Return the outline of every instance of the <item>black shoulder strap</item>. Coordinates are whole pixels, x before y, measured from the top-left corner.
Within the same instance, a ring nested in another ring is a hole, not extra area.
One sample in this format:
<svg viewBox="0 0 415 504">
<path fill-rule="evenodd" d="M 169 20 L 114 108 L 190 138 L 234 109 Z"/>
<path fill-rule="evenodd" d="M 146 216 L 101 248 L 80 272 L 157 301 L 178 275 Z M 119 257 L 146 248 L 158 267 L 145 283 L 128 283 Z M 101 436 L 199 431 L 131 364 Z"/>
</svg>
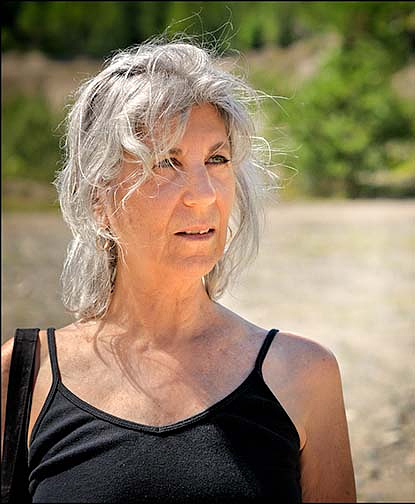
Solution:
<svg viewBox="0 0 415 504">
<path fill-rule="evenodd" d="M 8 385 L 5 425 L 3 444 L 3 452 L 1 474 L 1 492 L 2 502 L 19 503 L 32 502 L 28 489 L 28 459 L 27 440 L 35 364 L 36 347 L 39 333 L 39 328 L 34 329 L 17 329 L 15 334 Z"/>
<path fill-rule="evenodd" d="M 279 330 L 274 328 L 269 331 L 261 347 L 256 360 L 255 364 L 255 368 L 260 374 L 262 377 L 262 365 L 267 353 L 270 346 L 275 336 L 279 331 Z"/>
<path fill-rule="evenodd" d="M 51 327 L 47 329 L 47 331 L 49 354 L 52 372 L 53 382 L 53 386 L 54 386 L 61 381 L 60 373 L 58 364 L 57 355 L 56 345 L 55 332 L 55 328 Z"/>
</svg>

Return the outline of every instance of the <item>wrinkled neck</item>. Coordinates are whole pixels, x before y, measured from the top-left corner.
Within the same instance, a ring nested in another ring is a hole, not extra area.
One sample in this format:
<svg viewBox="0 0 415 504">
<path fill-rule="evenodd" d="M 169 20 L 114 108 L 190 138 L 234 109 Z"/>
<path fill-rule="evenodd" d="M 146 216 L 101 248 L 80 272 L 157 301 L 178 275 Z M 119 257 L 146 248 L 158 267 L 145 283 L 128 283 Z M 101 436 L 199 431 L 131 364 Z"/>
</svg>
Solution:
<svg viewBox="0 0 415 504">
<path fill-rule="evenodd" d="M 147 280 L 125 278 L 125 273 L 121 273 L 117 279 L 109 308 L 103 320 L 107 324 L 120 328 L 125 334 L 134 335 L 154 346 L 169 346 L 179 342 L 183 342 L 204 331 L 207 326 L 218 318 L 219 314 L 218 305 L 209 298 L 203 285 L 201 279 L 181 279 L 176 277 L 175 281 L 166 279 L 161 282 L 160 277 L 154 282 Z"/>
</svg>

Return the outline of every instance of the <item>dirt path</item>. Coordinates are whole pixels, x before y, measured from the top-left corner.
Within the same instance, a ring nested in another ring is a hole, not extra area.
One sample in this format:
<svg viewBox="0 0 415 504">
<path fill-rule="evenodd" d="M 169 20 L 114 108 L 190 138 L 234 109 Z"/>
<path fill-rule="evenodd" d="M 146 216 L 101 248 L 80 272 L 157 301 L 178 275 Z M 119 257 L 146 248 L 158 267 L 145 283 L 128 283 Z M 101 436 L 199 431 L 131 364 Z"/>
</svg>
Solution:
<svg viewBox="0 0 415 504">
<path fill-rule="evenodd" d="M 267 210 L 268 223 L 258 259 L 234 289 L 223 298 L 222 302 L 256 324 L 298 332 L 328 346 L 335 354 L 341 367 L 358 490 L 359 502 L 410 502 L 415 500 L 415 392 L 415 336 L 414 332 L 415 312 L 415 201 L 410 201 L 280 203 Z M 63 313 L 59 300 L 59 276 L 69 233 L 58 216 L 45 214 L 5 214 L 3 218 L 3 341 L 11 336 L 15 327 L 62 325 L 71 319 Z"/>
</svg>

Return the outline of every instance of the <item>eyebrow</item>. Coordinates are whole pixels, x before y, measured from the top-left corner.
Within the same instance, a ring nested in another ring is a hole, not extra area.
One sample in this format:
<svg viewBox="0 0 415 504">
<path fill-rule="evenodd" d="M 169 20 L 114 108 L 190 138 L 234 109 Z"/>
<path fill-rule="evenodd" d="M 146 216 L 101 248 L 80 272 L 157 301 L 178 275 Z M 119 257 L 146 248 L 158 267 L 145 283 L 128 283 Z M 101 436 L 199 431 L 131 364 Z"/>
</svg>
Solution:
<svg viewBox="0 0 415 504">
<path fill-rule="evenodd" d="M 223 147 L 229 151 L 230 151 L 230 144 L 228 140 L 224 140 L 226 141 L 221 141 L 216 143 L 208 149 L 208 154 L 211 154 Z M 181 155 L 183 151 L 179 148 L 173 148 L 169 150 L 169 154 L 177 155 Z"/>
</svg>

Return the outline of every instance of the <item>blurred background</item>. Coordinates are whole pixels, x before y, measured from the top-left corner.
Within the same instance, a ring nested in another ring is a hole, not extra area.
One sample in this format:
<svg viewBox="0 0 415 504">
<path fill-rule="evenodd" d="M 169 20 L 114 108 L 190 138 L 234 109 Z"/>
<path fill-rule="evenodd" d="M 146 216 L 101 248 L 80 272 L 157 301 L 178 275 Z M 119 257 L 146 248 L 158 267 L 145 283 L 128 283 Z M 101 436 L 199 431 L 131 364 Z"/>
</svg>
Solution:
<svg viewBox="0 0 415 504">
<path fill-rule="evenodd" d="M 105 58 L 115 51 L 164 32 L 170 37 L 181 31 L 218 50 L 226 65 L 257 88 L 277 98 L 263 100 L 260 132 L 274 149 L 273 160 L 281 187 L 267 205 L 267 223 L 258 259 L 221 301 L 255 324 L 298 332 L 329 347 L 335 353 L 341 369 L 357 484 L 359 502 L 415 502 L 415 145 L 415 7 L 413 2 L 125 2 L 5 1 L 2 9 L 2 342 L 12 337 L 15 327 L 57 327 L 72 321 L 59 300 L 59 278 L 69 233 L 60 216 L 52 181 L 63 157 L 60 148 L 63 118 L 77 84 L 100 69 Z"/>
</svg>

